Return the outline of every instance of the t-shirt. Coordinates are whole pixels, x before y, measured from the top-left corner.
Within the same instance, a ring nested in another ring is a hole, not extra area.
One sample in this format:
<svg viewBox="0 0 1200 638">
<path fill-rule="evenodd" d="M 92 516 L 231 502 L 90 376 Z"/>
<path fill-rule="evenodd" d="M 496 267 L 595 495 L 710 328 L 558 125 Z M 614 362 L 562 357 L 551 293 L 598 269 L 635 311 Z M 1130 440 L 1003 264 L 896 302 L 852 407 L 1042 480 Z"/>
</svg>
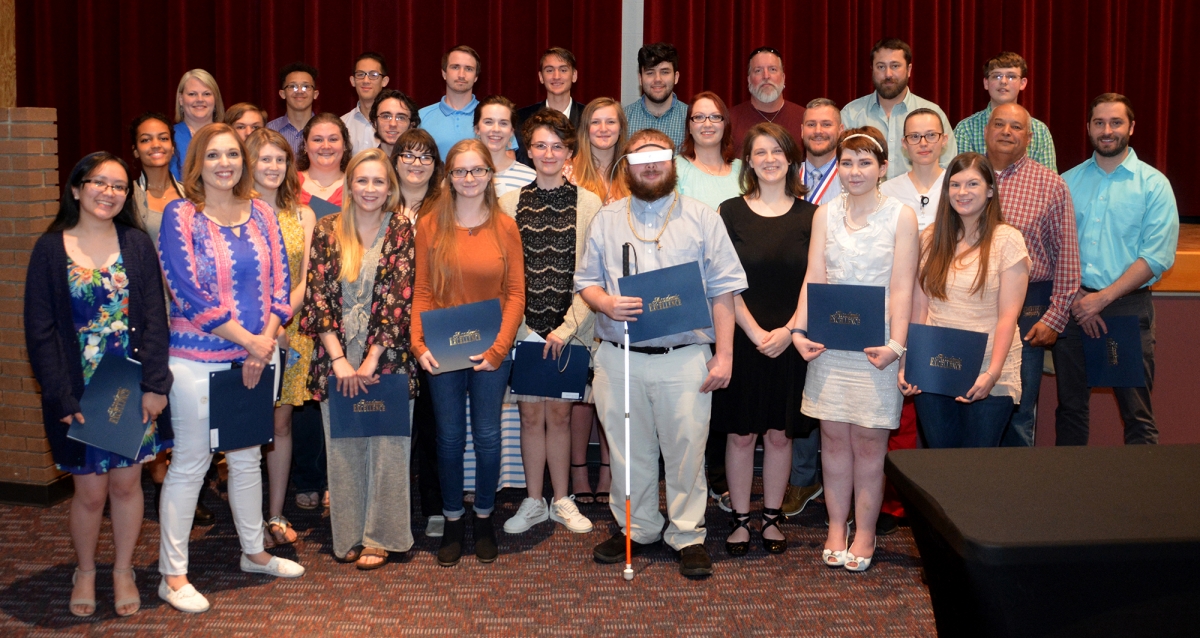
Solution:
<svg viewBox="0 0 1200 638">
<path fill-rule="evenodd" d="M 789 132 L 798 146 L 801 146 L 801 136 L 805 106 L 785 100 L 782 108 L 774 113 L 768 113 L 756 110 L 750 100 L 730 109 L 730 115 L 735 152 L 740 155 L 746 134 L 756 124 L 769 121 L 779 125 Z"/>
</svg>

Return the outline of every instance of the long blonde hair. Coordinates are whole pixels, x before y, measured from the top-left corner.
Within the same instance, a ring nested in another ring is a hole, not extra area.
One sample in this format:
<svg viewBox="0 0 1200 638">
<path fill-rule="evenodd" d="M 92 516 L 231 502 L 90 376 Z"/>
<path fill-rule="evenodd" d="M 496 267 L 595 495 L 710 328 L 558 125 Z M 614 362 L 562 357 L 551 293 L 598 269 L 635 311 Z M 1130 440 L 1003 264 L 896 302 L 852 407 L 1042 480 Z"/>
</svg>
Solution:
<svg viewBox="0 0 1200 638">
<path fill-rule="evenodd" d="M 590 123 L 596 111 L 609 106 L 614 107 L 619 123 L 619 132 L 617 141 L 613 149 L 613 160 L 614 166 L 624 153 L 628 139 L 628 122 L 621 105 L 614 98 L 601 97 L 593 100 L 585 107 L 581 117 L 578 136 L 578 147 L 572 164 L 573 178 L 577 185 L 594 193 L 605 203 L 629 196 L 629 191 L 622 171 L 617 171 L 610 184 L 608 180 L 610 176 L 602 174 L 598 161 L 593 153 L 590 137 Z M 613 165 L 607 170 L 612 171 Z"/>
<path fill-rule="evenodd" d="M 379 162 L 385 166 L 388 182 L 388 195 L 383 207 L 383 212 L 394 212 L 398 207 L 400 195 L 398 177 L 387 156 L 381 149 L 375 148 L 366 150 L 356 155 L 348 164 L 345 174 L 343 192 L 343 205 L 336 228 L 336 236 L 341 256 L 339 279 L 344 282 L 354 282 L 358 277 L 366 247 L 360 241 L 357 226 L 357 208 L 351 190 L 351 185 L 358 167 L 368 162 Z"/>
<path fill-rule="evenodd" d="M 434 302 L 439 308 L 456 304 L 463 288 L 462 273 L 457 261 L 457 240 L 455 211 L 457 204 L 457 192 L 454 188 L 450 174 L 458 157 L 466 152 L 476 152 L 495 176 L 495 168 L 489 151 L 483 143 L 476 139 L 466 139 L 455 144 L 447 154 L 445 164 L 446 171 L 440 194 L 429 212 L 434 227 L 430 262 L 431 266 L 430 279 Z M 508 267 L 507 254 L 504 243 L 500 240 L 497 228 L 498 218 L 504 214 L 498 203 L 493 179 L 489 176 L 484 193 L 484 206 L 488 211 L 488 218 L 479 226 L 479 230 L 488 232 L 495 240 L 505 265 L 505 275 Z"/>
</svg>

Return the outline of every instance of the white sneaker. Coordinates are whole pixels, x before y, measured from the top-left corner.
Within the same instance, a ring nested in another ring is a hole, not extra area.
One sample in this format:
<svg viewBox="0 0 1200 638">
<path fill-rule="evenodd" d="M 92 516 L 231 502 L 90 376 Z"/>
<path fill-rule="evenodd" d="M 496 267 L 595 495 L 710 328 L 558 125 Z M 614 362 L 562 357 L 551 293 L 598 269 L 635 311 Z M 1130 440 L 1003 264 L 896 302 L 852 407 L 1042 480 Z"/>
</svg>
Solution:
<svg viewBox="0 0 1200 638">
<path fill-rule="evenodd" d="M 178 590 L 172 590 L 163 576 L 158 587 L 158 596 L 177 610 L 188 613 L 198 613 L 210 610 L 210 604 L 205 597 L 198 592 L 190 583 L 185 585 Z"/>
<path fill-rule="evenodd" d="M 573 499 L 569 496 L 558 500 L 552 504 L 549 516 L 551 520 L 561 524 L 570 531 L 576 533 L 587 533 L 592 531 L 593 525 L 591 521 L 579 512 Z"/>
<path fill-rule="evenodd" d="M 442 515 L 433 515 L 428 517 L 425 532 L 425 536 L 432 538 L 439 538 L 443 536 L 445 524 L 445 517 Z"/>
<path fill-rule="evenodd" d="M 299 577 L 305 573 L 305 568 L 294 561 L 276 556 L 272 557 L 266 565 L 259 565 L 250 560 L 248 556 L 243 553 L 240 560 L 240 567 L 243 572 L 264 574 L 278 577 L 291 578 Z"/>
<path fill-rule="evenodd" d="M 506 533 L 517 534 L 525 532 L 534 525 L 548 520 L 548 513 L 545 498 L 539 499 L 525 498 L 514 516 L 505 522 L 503 528 Z"/>
</svg>

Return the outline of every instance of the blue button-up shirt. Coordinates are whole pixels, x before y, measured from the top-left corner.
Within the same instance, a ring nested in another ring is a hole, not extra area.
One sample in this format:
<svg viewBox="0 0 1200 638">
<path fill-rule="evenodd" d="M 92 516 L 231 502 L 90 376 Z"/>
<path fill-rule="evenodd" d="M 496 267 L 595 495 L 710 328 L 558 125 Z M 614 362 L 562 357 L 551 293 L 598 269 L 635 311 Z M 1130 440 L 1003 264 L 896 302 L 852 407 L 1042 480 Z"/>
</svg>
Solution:
<svg viewBox="0 0 1200 638">
<path fill-rule="evenodd" d="M 1140 258 L 1145 260 L 1154 275 L 1144 286 L 1152 285 L 1173 265 L 1179 236 L 1179 215 L 1176 200 L 1170 183 L 1162 173 L 1139 159 L 1131 147 L 1124 161 L 1111 173 L 1105 173 L 1095 161 L 1095 155 L 1063 175 L 1073 200 L 1079 243 L 1083 287 L 1098 290 L 1111 285 Z"/>
<path fill-rule="evenodd" d="M 298 155 L 301 144 L 303 141 L 303 131 L 292 125 L 286 114 L 271 121 L 266 124 L 268 129 L 278 132 L 288 141 L 294 153 Z"/>
<path fill-rule="evenodd" d="M 928 100 L 918 97 L 910 90 L 906 90 L 906 95 L 902 101 L 893 106 L 890 117 L 885 113 L 878 100 L 878 94 L 874 92 L 850 102 L 841 111 L 842 122 L 846 129 L 868 126 L 872 126 L 880 130 L 886 138 L 889 157 L 887 176 L 889 180 L 911 170 L 911 163 L 904 155 L 901 144 L 904 132 L 904 122 L 907 114 L 919 108 L 927 108 L 937 113 L 942 121 L 943 130 L 947 138 L 946 144 L 938 162 L 943 168 L 958 154 L 957 145 L 950 122 L 939 106 Z"/>
<path fill-rule="evenodd" d="M 637 131 L 649 128 L 658 130 L 668 135 L 675 145 L 676 149 L 680 149 L 687 133 L 686 118 L 688 105 L 682 102 L 672 93 L 672 105 L 661 117 L 653 115 L 645 108 L 645 96 L 623 107 L 628 123 L 630 136 Z"/>
<path fill-rule="evenodd" d="M 618 280 L 622 275 L 622 245 L 632 243 L 631 272 L 642 273 L 695 261 L 699 263 L 707 297 L 711 299 L 726 293 L 738 294 L 748 288 L 747 277 L 721 219 L 713 209 L 699 201 L 680 194 L 671 210 L 675 192 L 659 200 L 646 202 L 632 198 L 624 198 L 602 207 L 592 221 L 580 264 L 575 274 L 575 292 L 598 285 L 611 294 L 619 294 Z M 634 345 L 650 347 L 668 347 L 715 342 L 714 328 L 707 328 L 639 342 Z M 601 339 L 617 342 L 624 340 L 622 322 L 617 322 L 601 313 L 596 314 L 596 336 Z M 651 239 L 657 237 L 665 222 L 667 226 L 659 239 L 660 249 Z M 633 233 L 631 224 L 638 228 L 637 234 L 647 241 L 640 240 Z M 668 208 L 671 212 L 670 220 L 665 220 Z"/>
<path fill-rule="evenodd" d="M 174 151 L 169 166 L 169 170 L 177 182 L 183 179 L 183 167 L 186 156 L 192 137 L 191 131 L 185 122 L 180 121 L 174 125 Z M 182 193 L 182 189 L 178 192 Z"/>
</svg>

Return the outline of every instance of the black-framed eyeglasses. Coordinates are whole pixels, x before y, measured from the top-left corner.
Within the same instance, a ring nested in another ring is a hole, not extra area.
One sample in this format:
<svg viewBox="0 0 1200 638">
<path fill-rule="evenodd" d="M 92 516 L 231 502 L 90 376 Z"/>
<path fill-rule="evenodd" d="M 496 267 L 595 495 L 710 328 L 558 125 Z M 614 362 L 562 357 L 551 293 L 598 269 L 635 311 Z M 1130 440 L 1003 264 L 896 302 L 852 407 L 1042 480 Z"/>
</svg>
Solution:
<svg viewBox="0 0 1200 638">
<path fill-rule="evenodd" d="M 108 183 L 101 180 L 89 179 L 81 180 L 81 184 L 91 184 L 93 189 L 100 193 L 103 193 L 110 190 L 115 194 L 120 195 L 124 195 L 128 193 L 129 189 L 128 185 L 119 183 L 113 184 Z"/>
<path fill-rule="evenodd" d="M 722 123 L 726 117 L 718 113 L 716 114 L 711 114 L 707 115 L 703 114 L 694 114 L 689 118 L 692 123 L 701 124 L 706 121 L 710 121 L 715 124 Z"/>
<path fill-rule="evenodd" d="M 943 133 L 935 132 L 930 131 L 924 134 L 916 134 L 918 133 L 904 135 L 904 139 L 910 144 L 919 144 L 923 139 L 930 144 L 935 143 L 943 136 Z"/>
<path fill-rule="evenodd" d="M 409 115 L 401 113 L 399 114 L 386 113 L 380 113 L 376 116 L 379 121 L 390 122 L 394 120 L 401 123 L 407 122 L 411 119 Z"/>
<path fill-rule="evenodd" d="M 372 80 L 378 80 L 385 76 L 380 71 L 356 71 L 354 74 L 355 79 L 360 80 L 368 78 Z"/>
<path fill-rule="evenodd" d="M 411 165 L 419 161 L 421 165 L 431 165 L 434 160 L 433 156 L 430 154 L 426 154 L 418 155 L 413 153 L 405 152 L 399 154 L 399 157 L 403 163 Z"/>
<path fill-rule="evenodd" d="M 482 179 L 491 173 L 491 169 L 486 167 L 481 166 L 471 169 L 459 168 L 450 170 L 449 173 L 452 178 L 460 180 L 465 179 L 468 174 L 478 179 Z"/>
</svg>

